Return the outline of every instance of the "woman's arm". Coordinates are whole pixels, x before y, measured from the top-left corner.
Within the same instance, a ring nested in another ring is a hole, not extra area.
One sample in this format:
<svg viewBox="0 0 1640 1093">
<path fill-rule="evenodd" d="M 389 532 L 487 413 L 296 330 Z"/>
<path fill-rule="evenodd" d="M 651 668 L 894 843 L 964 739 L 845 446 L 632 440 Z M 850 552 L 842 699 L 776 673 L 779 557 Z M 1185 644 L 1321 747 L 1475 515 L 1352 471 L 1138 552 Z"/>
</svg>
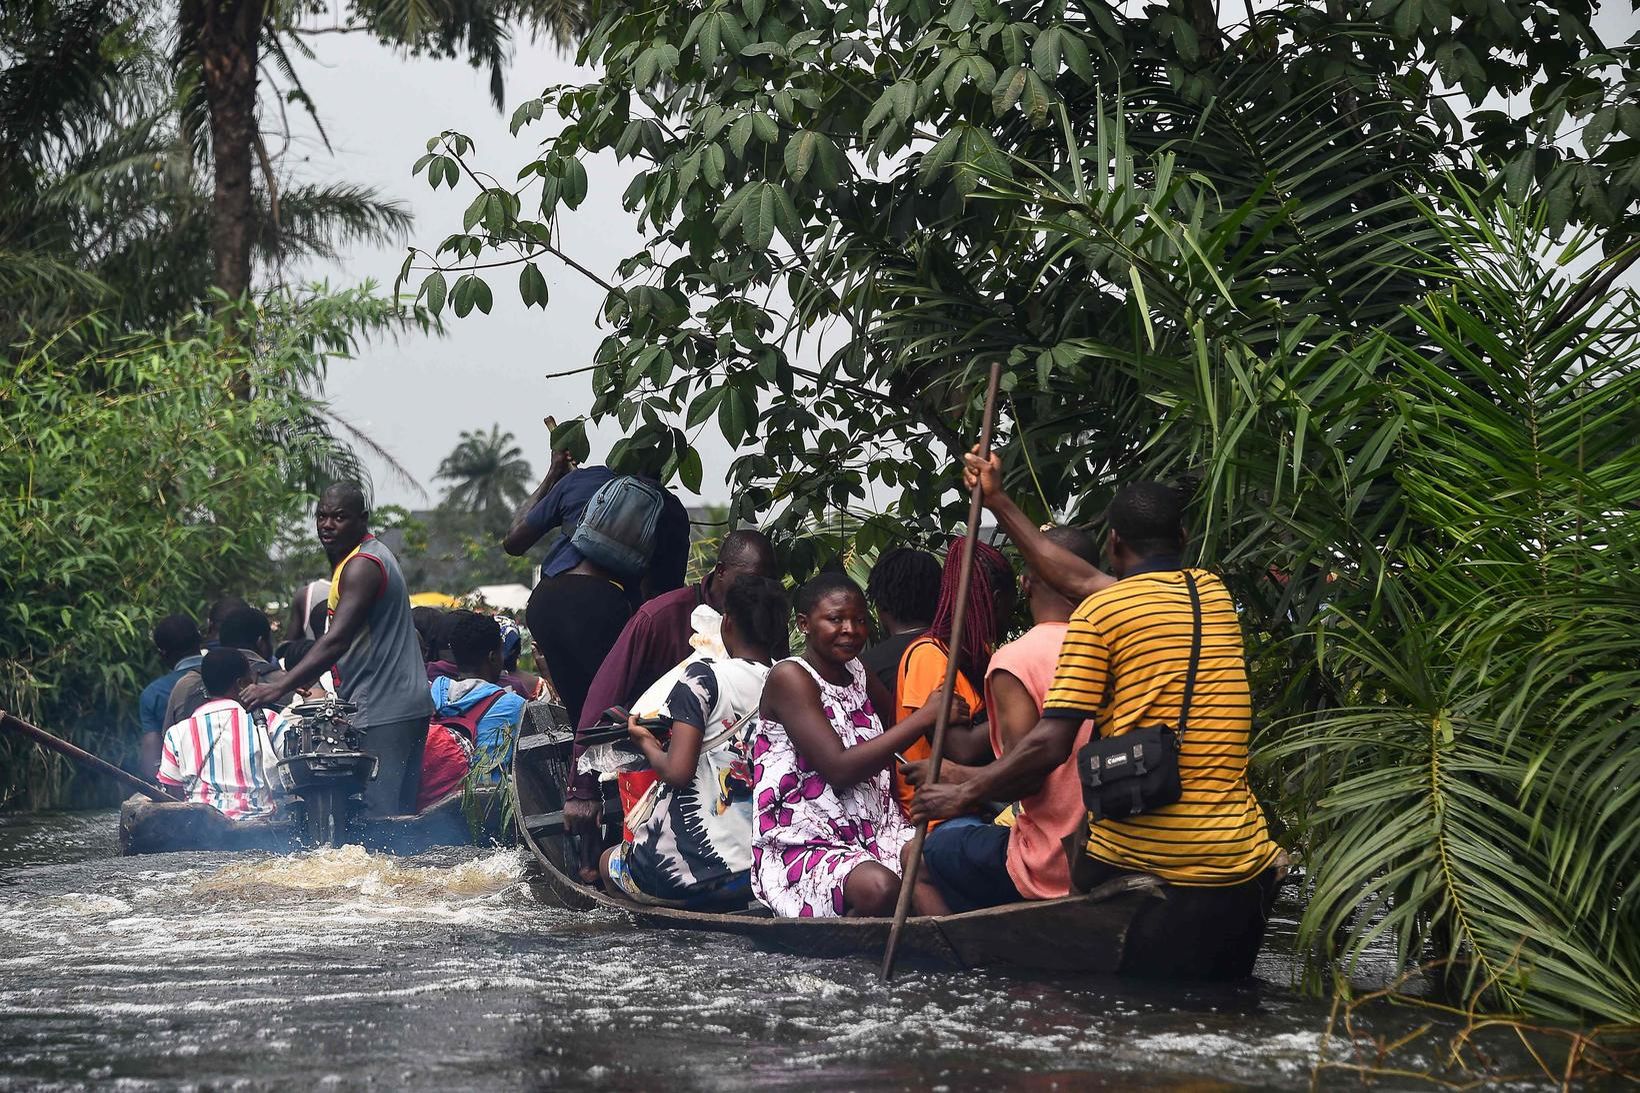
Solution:
<svg viewBox="0 0 1640 1093">
<path fill-rule="evenodd" d="M 673 721 L 668 746 L 662 746 L 652 732 L 640 723 L 634 714 L 628 720 L 628 732 L 660 780 L 675 788 L 687 786 L 692 780 L 698 763 L 703 737 L 701 729 L 685 721 Z"/>
<path fill-rule="evenodd" d="M 795 664 L 781 664 L 770 673 L 762 699 L 764 717 L 782 723 L 800 755 L 834 788 L 845 788 L 862 782 L 890 766 L 896 753 L 909 745 L 933 724 L 935 700 L 871 740 L 846 748 L 823 713 L 820 690 L 813 678 Z"/>
</svg>

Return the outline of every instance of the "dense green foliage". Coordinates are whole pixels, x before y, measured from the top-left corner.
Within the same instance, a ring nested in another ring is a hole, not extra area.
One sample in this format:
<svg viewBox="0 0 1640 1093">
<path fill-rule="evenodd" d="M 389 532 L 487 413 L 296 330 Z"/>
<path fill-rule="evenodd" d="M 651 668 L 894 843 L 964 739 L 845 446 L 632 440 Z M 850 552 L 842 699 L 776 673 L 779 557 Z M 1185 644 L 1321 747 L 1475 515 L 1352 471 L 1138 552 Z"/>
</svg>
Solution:
<svg viewBox="0 0 1640 1093">
<path fill-rule="evenodd" d="M 860 514 L 860 548 L 960 520 L 949 467 L 972 430 L 980 364 L 1005 360 L 1003 446 L 1013 484 L 1039 515 L 1083 520 L 1100 511 L 1114 482 L 1145 473 L 1192 482 L 1202 557 L 1231 579 L 1248 624 L 1266 726 L 1264 788 L 1314 884 L 1303 933 L 1322 961 L 1346 966 L 1376 936 L 1393 931 L 1408 962 L 1443 961 L 1454 985 L 1507 1007 L 1635 1021 L 1634 666 L 1640 641 L 1617 620 L 1633 615 L 1636 488 L 1633 301 L 1611 286 L 1632 261 L 1640 147 L 1633 44 L 1609 49 L 1587 30 L 1592 8 L 1483 0 L 1454 9 L 1424 0 L 1276 6 L 1221 32 L 1211 6 L 1180 0 L 1132 16 L 1100 3 L 714 1 L 649 7 L 610 5 L 582 50 L 601 78 L 587 87 L 551 88 L 516 111 L 515 128 L 562 119 L 510 184 L 497 180 L 461 133 L 443 133 L 415 167 L 433 184 L 475 188 L 462 230 L 405 263 L 431 310 L 489 311 L 496 264 L 513 264 L 525 304 L 548 305 L 540 262 L 563 260 L 606 285 L 609 334 L 592 365 L 593 416 L 617 418 L 632 444 L 663 448 L 686 485 L 701 473 L 688 437 L 711 422 L 742 451 L 731 474 L 737 508 L 787 532 Z M 586 199 L 586 155 L 609 148 L 638 166 L 624 200 L 654 237 L 607 281 L 561 252 L 556 222 Z M 1610 257 L 1561 255 L 1555 242 L 1581 225 Z M 1530 110 L 1504 117 L 1485 98 L 1530 91 Z"/>
<path fill-rule="evenodd" d="M 200 618 L 209 600 L 224 593 L 264 599 L 287 594 L 268 552 L 278 532 L 302 514 L 315 482 L 358 472 L 350 452 L 325 430 L 310 387 L 328 355 L 347 351 L 359 333 L 394 321 L 392 308 L 363 292 L 273 298 L 258 311 L 255 341 L 226 336 L 223 321 L 197 314 L 164 335 L 111 333 L 87 319 L 51 341 L 0 356 L 0 527 L 0 569 L 7 583 L 0 604 L 0 704 L 116 761 L 135 749 L 134 700 L 144 683 L 163 669 L 152 652 L 149 630 L 162 615 L 181 610 Z M 0 740 L 0 806 L 63 804 L 75 798 L 69 764 L 7 737 Z M 236 402 L 229 393 L 233 375 L 249 373 L 257 398 Z"/>
</svg>

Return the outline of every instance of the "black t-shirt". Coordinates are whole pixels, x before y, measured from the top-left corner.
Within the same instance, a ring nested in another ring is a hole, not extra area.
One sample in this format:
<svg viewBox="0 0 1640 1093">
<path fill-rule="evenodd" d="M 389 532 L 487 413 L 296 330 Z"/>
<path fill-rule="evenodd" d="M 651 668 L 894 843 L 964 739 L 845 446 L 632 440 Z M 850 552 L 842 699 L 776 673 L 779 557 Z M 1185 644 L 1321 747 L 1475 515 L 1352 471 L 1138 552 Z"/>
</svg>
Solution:
<svg viewBox="0 0 1640 1093">
<path fill-rule="evenodd" d="M 604 659 L 618 639 L 633 610 L 622 587 L 606 579 L 585 574 L 565 573 L 542 580 L 532 593 L 525 615 L 537 652 L 565 706 L 571 726 L 579 723 L 589 687 Z"/>
<path fill-rule="evenodd" d="M 879 677 L 891 695 L 895 695 L 899 663 L 906 649 L 919 637 L 926 633 L 925 629 L 893 635 L 865 650 L 859 658 L 866 669 Z"/>
</svg>

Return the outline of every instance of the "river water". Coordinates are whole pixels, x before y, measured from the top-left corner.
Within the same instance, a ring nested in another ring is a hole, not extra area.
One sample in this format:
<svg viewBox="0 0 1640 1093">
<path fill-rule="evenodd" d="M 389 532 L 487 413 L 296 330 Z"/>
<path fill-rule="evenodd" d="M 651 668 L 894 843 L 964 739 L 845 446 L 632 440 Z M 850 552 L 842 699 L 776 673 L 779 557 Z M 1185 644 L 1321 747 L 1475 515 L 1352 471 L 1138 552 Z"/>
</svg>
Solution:
<svg viewBox="0 0 1640 1093">
<path fill-rule="evenodd" d="M 1328 1005 L 1293 988 L 1292 907 L 1281 906 L 1252 984 L 1226 988 L 1156 987 L 1105 979 L 1052 982 L 914 968 L 884 987 L 867 960 L 814 961 L 762 952 L 740 939 L 632 930 L 618 914 L 576 914 L 543 907 L 531 895 L 522 851 L 454 849 L 400 859 L 351 847 L 289 856 L 196 853 L 119 858 L 112 813 L 0 817 L 0 1089 L 260 1089 L 313 1087 L 419 1089 L 1132 1089 L 1309 1088 Z M 1393 1038 L 1424 1023 L 1428 1015 L 1387 1007 L 1364 1022 L 1374 1034 Z M 1440 1026 L 1396 1057 L 1400 1066 L 1434 1067 L 1443 1038 Z M 1323 1087 L 1350 1082 L 1342 1072 L 1326 1071 Z M 1351 1054 L 1334 1039 L 1329 1055 Z"/>
</svg>

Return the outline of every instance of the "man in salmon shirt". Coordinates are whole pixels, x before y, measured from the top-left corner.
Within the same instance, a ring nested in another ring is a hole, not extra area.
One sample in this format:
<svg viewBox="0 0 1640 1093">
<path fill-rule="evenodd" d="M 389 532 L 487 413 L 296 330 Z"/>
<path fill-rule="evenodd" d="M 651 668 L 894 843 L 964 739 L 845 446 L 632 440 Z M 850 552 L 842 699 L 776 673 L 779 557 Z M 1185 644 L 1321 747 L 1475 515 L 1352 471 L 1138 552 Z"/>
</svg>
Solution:
<svg viewBox="0 0 1640 1093">
<path fill-rule="evenodd" d="M 919 885 L 919 913 L 946 914 L 1025 900 L 1052 899 L 1070 894 L 1069 866 L 1063 847 L 1064 837 L 1080 830 L 1087 819 L 1075 764 L 1065 764 L 1049 774 L 1040 789 L 1003 814 L 1011 823 L 978 824 L 947 822 L 931 829 L 923 848 L 927 875 L 945 906 L 931 903 L 927 886 Z M 999 759 L 1041 720 L 1044 699 L 1052 684 L 1061 647 L 1075 603 L 1056 591 L 1028 563 L 1021 585 L 1034 625 L 1024 636 L 995 650 L 984 675 L 984 702 L 989 714 L 990 745 Z M 1044 530 L 1041 537 L 1092 566 L 1100 560 L 1098 542 L 1079 528 L 1055 527 Z M 948 764 L 942 768 L 942 781 L 958 781 L 966 771 Z M 1075 746 L 1079 748 L 1091 737 L 1091 721 L 1079 726 Z M 994 868 L 997 861 L 1005 860 L 1006 872 Z"/>
</svg>

